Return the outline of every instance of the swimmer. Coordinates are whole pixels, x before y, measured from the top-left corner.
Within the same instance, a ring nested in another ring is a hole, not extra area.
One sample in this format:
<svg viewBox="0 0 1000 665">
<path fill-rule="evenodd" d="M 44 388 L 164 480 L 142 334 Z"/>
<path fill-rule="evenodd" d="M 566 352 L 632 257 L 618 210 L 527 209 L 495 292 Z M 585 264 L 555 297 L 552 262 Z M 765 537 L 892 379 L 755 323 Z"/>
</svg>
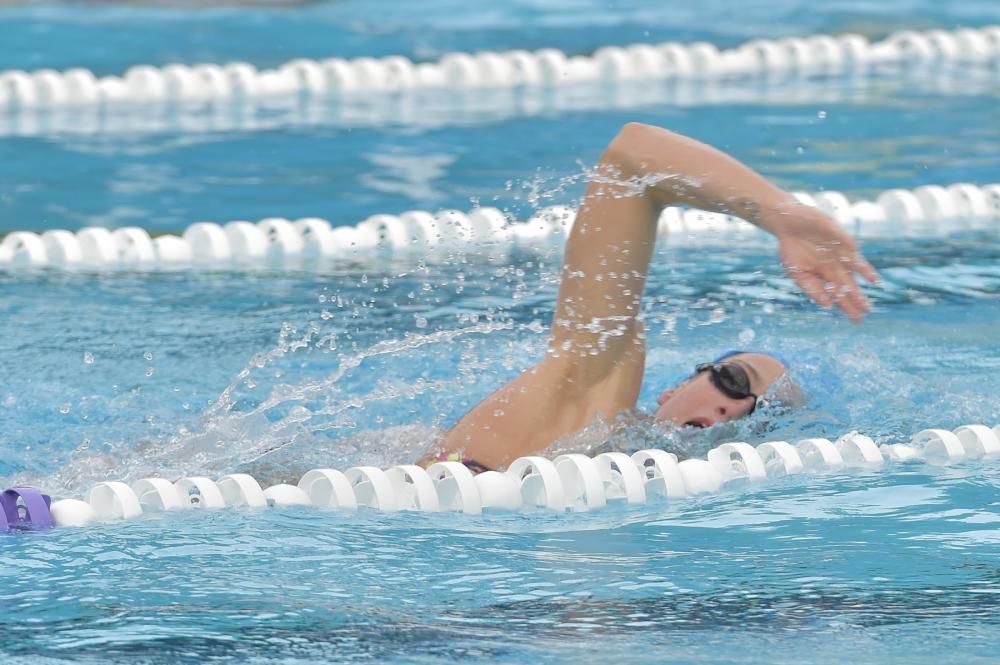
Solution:
<svg viewBox="0 0 1000 665">
<path fill-rule="evenodd" d="M 635 409 L 645 369 L 645 339 L 638 313 L 653 250 L 659 213 L 667 206 L 682 205 L 738 216 L 777 236 L 779 256 L 790 278 L 821 307 L 837 307 L 856 323 L 871 309 L 855 280 L 855 272 L 874 284 L 879 275 L 860 254 L 853 239 L 825 213 L 805 205 L 741 163 L 714 148 L 662 128 L 631 122 L 611 141 L 597 164 L 566 245 L 561 285 L 545 358 L 475 406 L 445 435 L 442 454 L 422 460 L 425 465 L 442 458 L 462 461 L 475 472 L 502 467 L 519 457 L 540 452 L 555 441 L 580 430 L 599 417 L 609 422 L 619 413 Z M 760 396 L 787 370 L 781 359 L 765 353 L 735 352 L 696 366 L 691 377 L 659 394 L 654 419 L 680 426 L 707 427 L 751 414 Z"/>
</svg>

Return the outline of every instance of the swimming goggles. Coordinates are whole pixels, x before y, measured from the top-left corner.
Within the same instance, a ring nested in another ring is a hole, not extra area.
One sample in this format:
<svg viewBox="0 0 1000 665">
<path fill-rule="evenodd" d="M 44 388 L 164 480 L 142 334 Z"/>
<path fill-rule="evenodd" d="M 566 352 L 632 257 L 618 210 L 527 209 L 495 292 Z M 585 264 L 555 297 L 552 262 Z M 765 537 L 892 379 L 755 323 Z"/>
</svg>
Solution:
<svg viewBox="0 0 1000 665">
<path fill-rule="evenodd" d="M 709 380 L 718 390 L 728 397 L 735 400 L 741 400 L 749 397 L 754 399 L 746 416 L 752 415 L 756 407 L 758 396 L 751 391 L 751 383 L 746 371 L 743 367 L 733 363 L 705 363 L 695 366 L 695 375 L 708 371 Z"/>
</svg>

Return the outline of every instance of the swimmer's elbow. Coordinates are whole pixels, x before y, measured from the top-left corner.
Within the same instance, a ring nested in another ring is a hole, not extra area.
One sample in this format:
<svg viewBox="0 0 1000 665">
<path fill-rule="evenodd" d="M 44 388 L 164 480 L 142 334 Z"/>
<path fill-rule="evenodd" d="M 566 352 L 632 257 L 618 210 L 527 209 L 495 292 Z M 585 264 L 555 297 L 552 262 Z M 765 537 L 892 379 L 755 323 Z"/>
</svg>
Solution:
<svg viewBox="0 0 1000 665">
<path fill-rule="evenodd" d="M 648 138 L 651 134 L 664 131 L 662 128 L 647 124 L 635 121 L 624 124 L 615 140 L 627 141 L 630 142 L 641 141 Z"/>
<path fill-rule="evenodd" d="M 649 152 L 652 146 L 660 146 L 665 138 L 675 136 L 666 129 L 638 122 L 629 122 L 624 125 L 612 141 L 608 145 L 601 158 L 601 164 L 615 167 L 625 172 L 634 172 L 643 169 L 644 154 Z"/>
<path fill-rule="evenodd" d="M 622 167 L 630 163 L 638 148 L 643 143 L 643 137 L 648 137 L 653 127 L 637 122 L 629 122 L 624 125 L 605 150 L 601 158 L 601 164 L 612 165 Z"/>
</svg>

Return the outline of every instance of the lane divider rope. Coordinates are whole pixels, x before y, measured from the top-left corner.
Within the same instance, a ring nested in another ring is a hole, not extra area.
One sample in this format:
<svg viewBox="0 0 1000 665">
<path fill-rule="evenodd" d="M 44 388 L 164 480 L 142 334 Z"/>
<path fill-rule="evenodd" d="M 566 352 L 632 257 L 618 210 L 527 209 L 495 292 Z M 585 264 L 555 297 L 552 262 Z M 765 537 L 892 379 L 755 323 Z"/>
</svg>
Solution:
<svg viewBox="0 0 1000 665">
<path fill-rule="evenodd" d="M 212 133 L 271 131 L 295 127 L 376 128 L 387 125 L 430 128 L 492 124 L 509 118 L 611 110 L 623 112 L 640 108 L 661 109 L 665 106 L 766 105 L 808 106 L 848 104 L 905 96 L 945 95 L 950 97 L 993 94 L 1000 69 L 994 68 L 984 76 L 956 76 L 953 71 L 904 70 L 904 76 L 894 77 L 889 87 L 880 79 L 800 79 L 793 85 L 761 85 L 758 81 L 736 82 L 718 79 L 676 81 L 669 85 L 638 85 L 594 88 L 516 89 L 454 91 L 445 104 L 437 90 L 374 99 L 369 95 L 341 99 L 332 104 L 327 98 L 248 99 L 237 108 L 219 104 L 137 105 L 115 108 L 113 112 L 96 105 L 52 108 L 39 113 L 0 113 L 0 137 L 88 136 L 109 134 Z"/>
<path fill-rule="evenodd" d="M 887 67 L 921 67 L 944 64 L 985 65 L 1000 61 L 1000 25 L 976 29 L 901 31 L 875 43 L 858 34 L 830 35 L 754 40 L 733 49 L 721 49 L 707 42 L 646 44 L 600 48 L 592 55 L 571 56 L 551 47 L 535 51 L 516 50 L 504 52 L 448 53 L 436 62 L 417 64 L 402 56 L 292 60 L 276 68 L 260 70 L 248 63 L 150 66 L 136 65 L 120 76 L 99 77 L 85 69 L 23 71 L 10 70 L 0 73 L 0 109 L 23 111 L 85 105 L 116 106 L 303 96 L 334 97 L 419 90 L 555 87 L 578 83 L 629 81 L 781 78 L 855 75 Z"/>
<path fill-rule="evenodd" d="M 234 221 L 222 225 L 198 221 L 179 235 L 165 235 L 153 238 L 139 226 L 110 229 L 92 226 L 78 231 L 52 230 L 39 234 L 28 231 L 9 232 L 0 243 L 0 269 L 49 268 L 151 269 L 176 267 L 209 268 L 297 265 L 362 256 L 426 256 L 429 251 L 504 252 L 515 246 L 536 246 L 567 235 L 576 219 L 576 210 L 562 205 L 544 208 L 526 222 L 512 222 L 497 208 L 478 208 L 466 213 L 455 210 L 406 212 L 398 216 L 378 213 L 355 225 L 334 226 L 323 218 L 305 218 L 294 221 L 271 217 L 258 222 Z M 961 182 L 949 186 L 925 185 L 912 190 L 892 189 L 879 194 L 874 201 L 861 200 L 853 203 L 843 194 L 835 191 L 795 194 L 802 202 L 822 209 L 860 238 L 939 235 L 962 230 L 990 230 L 1000 228 L 1000 183 L 982 186 Z M 679 240 L 718 237 L 751 237 L 762 232 L 749 223 L 732 216 L 680 208 L 666 208 L 658 220 L 658 233 Z"/>
<path fill-rule="evenodd" d="M 889 462 L 923 461 L 940 467 L 968 460 L 1000 456 L 1000 426 L 964 425 L 953 430 L 926 428 L 913 436 L 910 443 L 876 445 L 870 437 L 853 431 L 834 441 L 822 438 L 806 438 L 794 444 L 774 440 L 753 446 L 745 442 L 726 443 L 711 450 L 705 459 L 692 458 L 679 461 L 676 455 L 655 448 L 630 455 L 614 452 L 590 456 L 569 453 L 552 459 L 531 455 L 515 460 L 505 472 L 490 471 L 475 475 L 459 462 L 438 462 L 425 469 L 415 465 L 398 465 L 386 470 L 364 465 L 342 471 L 326 468 L 307 471 L 296 485 L 278 484 L 265 489 L 249 474 L 231 474 L 214 481 L 205 477 L 186 477 L 173 482 L 160 478 L 144 478 L 130 485 L 116 480 L 94 484 L 85 499 L 62 499 L 54 502 L 35 488 L 15 487 L 0 494 L 0 531 L 84 525 L 94 522 L 132 519 L 148 513 L 204 509 L 310 506 L 347 511 L 369 509 L 385 512 L 459 512 L 475 515 L 490 511 L 538 510 L 584 512 L 601 508 L 609 503 L 636 504 L 719 493 L 728 487 L 760 483 L 772 478 L 808 472 L 819 473 L 854 469 L 877 470 Z"/>
</svg>

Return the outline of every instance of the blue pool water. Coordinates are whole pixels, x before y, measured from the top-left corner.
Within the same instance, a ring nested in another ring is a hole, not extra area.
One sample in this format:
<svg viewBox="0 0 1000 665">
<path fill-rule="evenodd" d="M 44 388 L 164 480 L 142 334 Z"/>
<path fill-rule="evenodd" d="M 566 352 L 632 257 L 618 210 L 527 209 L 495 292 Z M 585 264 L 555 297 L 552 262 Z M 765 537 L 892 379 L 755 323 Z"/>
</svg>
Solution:
<svg viewBox="0 0 1000 665">
<path fill-rule="evenodd" d="M 131 522 L 0 537 L 0 661 L 13 662 L 381 661 L 618 662 L 995 662 L 1000 601 L 1000 461 L 940 467 L 895 464 L 880 472 L 798 476 L 704 498 L 579 514 L 460 515 L 333 513 L 305 509 L 154 515 Z M 561 252 L 553 245 L 500 258 L 458 255 L 334 265 L 307 271 L 128 273 L 0 272 L 0 486 L 25 478 L 58 495 L 81 495 L 95 480 L 249 470 L 263 479 L 294 481 L 304 468 L 413 461 L 470 406 L 541 355 L 556 289 Z M 580 174 L 622 123 L 633 119 L 662 124 L 721 146 L 791 189 L 838 189 L 855 196 L 928 183 L 1000 182 L 996 73 L 960 75 L 786 84 L 744 90 L 736 102 L 721 104 L 701 93 L 684 102 L 672 88 L 579 89 L 529 105 L 497 93 L 436 96 L 403 113 L 385 99 L 363 108 L 263 109 L 248 121 L 218 121 L 195 109 L 182 120 L 125 114 L 84 128 L 0 118 L 0 231 L 136 224 L 165 232 L 198 220 L 314 216 L 351 224 L 373 213 L 494 205 L 523 220 L 539 205 L 572 204 L 581 191 Z M 864 250 L 884 275 L 885 288 L 869 291 L 877 309 L 861 327 L 808 305 L 781 274 L 768 242 L 659 247 L 645 303 L 651 351 L 640 406 L 651 411 L 657 391 L 725 348 L 754 345 L 789 355 L 810 399 L 810 408 L 790 414 L 765 411 L 746 422 L 689 437 L 632 426 L 614 443 L 622 448 L 664 445 L 699 454 L 721 441 L 833 437 L 856 428 L 880 442 L 901 442 L 922 428 L 1000 422 L 996 377 L 1000 367 L 1000 244 L 996 230 L 869 240 Z M 557 47 L 575 54 L 629 42 L 704 39 L 729 47 L 755 37 L 855 30 L 876 38 L 900 28 L 976 26 L 1000 22 L 1000 10 L 990 2 L 751 2 L 734 15 L 729 1 L 666 11 L 660 3 L 546 0 L 482 8 L 471 3 L 325 2 L 290 10 L 226 8 L 196 11 L 58 5 L 0 8 L 0 69 L 87 66 L 104 75 L 140 63 L 249 61 L 267 67 L 291 58 L 396 54 L 426 61 L 451 50 Z"/>
</svg>

